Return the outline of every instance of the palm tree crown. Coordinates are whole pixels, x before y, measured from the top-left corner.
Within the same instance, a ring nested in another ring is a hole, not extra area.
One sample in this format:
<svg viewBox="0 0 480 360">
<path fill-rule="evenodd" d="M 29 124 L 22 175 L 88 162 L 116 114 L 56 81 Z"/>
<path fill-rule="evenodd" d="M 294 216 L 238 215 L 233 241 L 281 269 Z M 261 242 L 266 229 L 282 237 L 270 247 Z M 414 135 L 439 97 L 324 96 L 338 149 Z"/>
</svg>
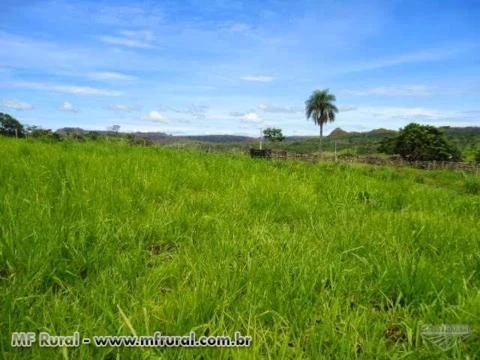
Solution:
<svg viewBox="0 0 480 360">
<path fill-rule="evenodd" d="M 333 122 L 335 119 L 335 115 L 338 111 L 337 107 L 333 104 L 336 100 L 335 95 L 331 94 L 328 89 L 322 90 L 315 90 L 309 98 L 305 103 L 305 111 L 307 119 L 312 119 L 314 123 L 320 126 L 320 151 L 323 134 L 323 125 L 328 122 Z"/>
</svg>

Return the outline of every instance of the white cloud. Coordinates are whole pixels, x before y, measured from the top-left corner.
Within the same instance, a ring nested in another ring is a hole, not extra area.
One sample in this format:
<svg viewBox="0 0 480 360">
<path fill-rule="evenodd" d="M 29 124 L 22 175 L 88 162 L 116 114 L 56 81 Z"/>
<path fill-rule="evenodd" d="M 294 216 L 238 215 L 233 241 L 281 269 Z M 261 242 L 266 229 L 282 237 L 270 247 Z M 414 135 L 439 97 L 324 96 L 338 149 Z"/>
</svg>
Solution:
<svg viewBox="0 0 480 360">
<path fill-rule="evenodd" d="M 71 1 L 63 0 L 44 0 L 40 2 L 29 2 L 27 7 L 22 11 L 33 13 L 39 18 L 51 18 L 53 14 L 63 14 L 56 21 L 61 24 L 75 22 L 85 26 L 102 25 L 106 25 L 118 27 L 151 27 L 163 21 L 163 8 L 152 3 L 143 6 L 132 1 L 130 4 L 108 4 L 102 1 L 92 2 Z"/>
<path fill-rule="evenodd" d="M 107 107 L 109 110 L 123 112 L 130 112 L 134 111 L 134 109 L 127 105 L 123 104 L 112 104 Z"/>
<path fill-rule="evenodd" d="M 146 119 L 151 121 L 158 122 L 166 123 L 168 122 L 165 116 L 163 115 L 159 112 L 154 110 L 155 111 L 150 111 L 148 115 L 147 114 Z"/>
<path fill-rule="evenodd" d="M 351 106 L 341 106 L 340 108 L 339 106 L 339 111 L 342 112 L 354 111 L 357 110 L 357 107 Z"/>
<path fill-rule="evenodd" d="M 275 79 L 271 76 L 261 75 L 248 75 L 241 77 L 241 80 L 247 81 L 260 82 L 270 82 L 274 80 Z"/>
<path fill-rule="evenodd" d="M 120 35 L 116 36 L 106 35 L 99 36 L 100 41 L 112 45 L 119 45 L 127 47 L 140 48 L 152 48 L 154 39 L 153 33 L 150 31 L 121 31 Z"/>
<path fill-rule="evenodd" d="M 99 39 L 103 42 L 112 45 L 120 45 L 128 47 L 143 48 L 148 48 L 152 46 L 142 41 L 141 41 L 130 39 L 124 37 L 106 36 L 100 36 Z"/>
<path fill-rule="evenodd" d="M 102 5 L 93 15 L 94 18 L 97 22 L 109 25 L 122 26 L 149 27 L 155 26 L 163 21 L 164 16 L 160 8 L 155 5 L 151 4 L 147 7 L 107 5 Z M 92 7 L 90 6 L 86 6 L 82 9 L 85 16 L 92 16 Z"/>
<path fill-rule="evenodd" d="M 109 80 L 128 81 L 135 80 L 138 78 L 137 77 L 121 73 L 115 72 L 95 72 L 87 75 L 88 78 L 96 80 Z"/>
<path fill-rule="evenodd" d="M 455 112 L 423 107 L 399 107 L 377 106 L 366 106 L 364 107 L 358 107 L 355 111 L 344 113 L 341 118 L 342 127 L 345 126 L 351 128 L 353 127 L 358 128 L 359 124 L 371 129 L 380 127 L 391 128 L 395 129 L 403 126 L 411 122 L 426 123 L 438 125 L 454 119 L 454 123 L 461 119 Z"/>
<path fill-rule="evenodd" d="M 311 130 L 293 130 L 291 133 L 292 135 L 297 136 L 318 136 L 317 133 L 317 131 L 316 130 L 313 134 Z"/>
<path fill-rule="evenodd" d="M 410 53 L 397 55 L 392 57 L 380 58 L 372 61 L 364 62 L 353 65 L 348 65 L 337 69 L 341 72 L 348 72 L 365 71 L 405 64 L 427 62 L 438 61 L 450 58 L 477 47 L 480 45 L 476 43 L 464 43 L 449 47 L 441 48 L 433 48 Z"/>
<path fill-rule="evenodd" d="M 243 23 L 235 23 L 228 29 L 232 32 L 245 32 L 250 30 L 252 28 L 248 25 Z"/>
<path fill-rule="evenodd" d="M 357 130 L 362 130 L 373 129 L 381 127 L 391 129 L 397 129 L 406 125 L 412 122 L 437 126 L 476 126 L 479 122 L 479 118 L 457 110 L 452 110 L 424 107 L 365 106 L 359 106 L 355 111 L 344 113 L 335 123 L 335 128 L 337 125 L 344 129 Z"/>
<path fill-rule="evenodd" d="M 197 120 L 201 120 L 205 119 L 206 113 L 209 108 L 208 106 L 200 104 L 191 104 L 183 108 L 172 108 L 171 110 L 177 113 L 190 115 L 191 116 L 195 119 Z"/>
<path fill-rule="evenodd" d="M 279 113 L 296 113 L 303 112 L 304 108 L 297 106 L 286 107 L 273 105 L 268 103 L 262 103 L 258 105 L 258 108 L 264 111 L 264 112 Z"/>
<path fill-rule="evenodd" d="M 360 107 L 357 112 L 371 116 L 386 118 L 403 119 L 408 119 L 413 121 L 420 118 L 423 119 L 441 119 L 452 115 L 448 112 L 432 109 L 421 107 Z"/>
<path fill-rule="evenodd" d="M 347 90 L 344 92 L 351 95 L 360 96 L 376 95 L 389 96 L 427 96 L 431 94 L 431 93 L 427 86 L 423 85 L 391 85 L 393 86 L 374 87 L 368 88 L 361 90 Z"/>
<path fill-rule="evenodd" d="M 5 33 L 0 30 L 0 63 L 8 69 L 26 69 L 51 73 L 53 75 L 70 72 L 70 76 L 86 77 L 89 72 L 102 71 L 107 65 L 116 71 L 126 73 L 134 72 L 140 69 L 147 71 L 153 71 L 158 70 L 159 59 L 166 59 L 165 55 L 153 56 L 140 52 L 127 51 L 128 48 L 107 46 L 93 47 L 87 44 L 56 42 L 48 42 L 35 38 L 28 38 Z M 174 58 L 166 60 L 164 64 L 167 71 L 181 66 L 183 59 Z M 37 81 L 53 81 L 48 78 Z M 81 23 L 75 26 L 82 27 Z"/>
<path fill-rule="evenodd" d="M 241 112 L 232 112 L 231 111 L 230 116 L 240 118 L 241 122 L 252 123 L 259 123 L 263 122 L 263 121 L 258 114 L 252 111 L 250 111 L 245 113 Z"/>
<path fill-rule="evenodd" d="M 258 114 L 257 114 L 253 112 L 250 112 L 245 114 L 241 117 L 241 121 L 245 122 L 249 122 L 258 123 L 262 122 L 262 121 Z"/>
<path fill-rule="evenodd" d="M 29 88 L 31 89 L 42 90 L 81 95 L 111 96 L 118 96 L 122 95 L 122 92 L 113 90 L 102 89 L 98 88 L 82 86 L 70 85 L 62 85 L 45 83 L 27 82 L 19 82 L 14 85 L 20 87 Z"/>
<path fill-rule="evenodd" d="M 6 99 L 2 101 L 2 103 L 3 107 L 18 110 L 29 110 L 33 109 L 33 106 L 31 104 L 14 99 Z"/>
<path fill-rule="evenodd" d="M 66 112 L 70 112 L 77 113 L 78 111 L 77 109 L 73 107 L 73 105 L 69 102 L 64 102 L 62 108 L 61 106 L 60 110 Z"/>
</svg>

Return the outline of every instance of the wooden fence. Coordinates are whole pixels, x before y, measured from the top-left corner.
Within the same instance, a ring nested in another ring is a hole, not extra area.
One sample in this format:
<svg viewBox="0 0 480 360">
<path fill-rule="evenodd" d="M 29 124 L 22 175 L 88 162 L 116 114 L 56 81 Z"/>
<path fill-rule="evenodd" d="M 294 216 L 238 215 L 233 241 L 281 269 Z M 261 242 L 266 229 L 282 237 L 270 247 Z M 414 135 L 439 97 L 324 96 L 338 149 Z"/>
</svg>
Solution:
<svg viewBox="0 0 480 360">
<path fill-rule="evenodd" d="M 400 158 L 392 158 L 388 159 L 371 156 L 345 157 L 337 157 L 321 155 L 297 153 L 284 151 L 250 149 L 250 156 L 254 158 L 260 158 L 284 160 L 288 159 L 308 161 L 329 161 L 353 163 L 362 163 L 376 165 L 403 166 L 429 170 L 441 170 L 441 169 L 473 172 L 480 175 L 480 164 L 465 162 L 430 161 L 407 161 Z"/>
</svg>

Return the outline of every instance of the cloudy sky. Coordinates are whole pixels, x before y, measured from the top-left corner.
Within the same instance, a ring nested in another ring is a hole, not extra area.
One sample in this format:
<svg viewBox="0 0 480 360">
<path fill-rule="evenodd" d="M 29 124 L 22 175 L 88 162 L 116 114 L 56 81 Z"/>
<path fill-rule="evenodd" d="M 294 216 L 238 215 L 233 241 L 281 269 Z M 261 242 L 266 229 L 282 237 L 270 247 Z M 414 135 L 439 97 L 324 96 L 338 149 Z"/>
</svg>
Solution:
<svg viewBox="0 0 480 360">
<path fill-rule="evenodd" d="M 340 111 L 335 124 L 327 126 L 327 132 L 338 126 L 344 129 L 361 131 L 380 127 L 396 129 L 410 122 L 457 126 L 480 125 L 480 0 L 372 1 L 301 1 L 178 0 L 158 1 L 2 0 L 0 15 L 0 112 L 7 112 L 24 123 L 56 129 L 67 125 L 100 130 L 117 123 L 123 131 L 162 131 L 174 134 L 236 134 L 259 135 L 259 129 L 270 126 L 281 127 L 287 135 L 317 134 L 318 130 L 304 115 L 304 102 L 313 90 L 328 88 L 336 95 Z"/>
</svg>

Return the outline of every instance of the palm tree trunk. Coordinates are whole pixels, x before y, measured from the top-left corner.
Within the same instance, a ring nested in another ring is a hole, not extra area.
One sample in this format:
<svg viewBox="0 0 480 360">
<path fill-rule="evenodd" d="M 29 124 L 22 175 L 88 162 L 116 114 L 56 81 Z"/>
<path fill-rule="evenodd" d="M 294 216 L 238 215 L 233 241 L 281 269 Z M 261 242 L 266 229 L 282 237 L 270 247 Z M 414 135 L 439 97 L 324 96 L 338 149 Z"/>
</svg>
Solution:
<svg viewBox="0 0 480 360">
<path fill-rule="evenodd" d="M 322 146 L 323 130 L 323 123 L 320 123 L 320 134 L 319 149 L 320 153 L 322 153 Z"/>
</svg>

